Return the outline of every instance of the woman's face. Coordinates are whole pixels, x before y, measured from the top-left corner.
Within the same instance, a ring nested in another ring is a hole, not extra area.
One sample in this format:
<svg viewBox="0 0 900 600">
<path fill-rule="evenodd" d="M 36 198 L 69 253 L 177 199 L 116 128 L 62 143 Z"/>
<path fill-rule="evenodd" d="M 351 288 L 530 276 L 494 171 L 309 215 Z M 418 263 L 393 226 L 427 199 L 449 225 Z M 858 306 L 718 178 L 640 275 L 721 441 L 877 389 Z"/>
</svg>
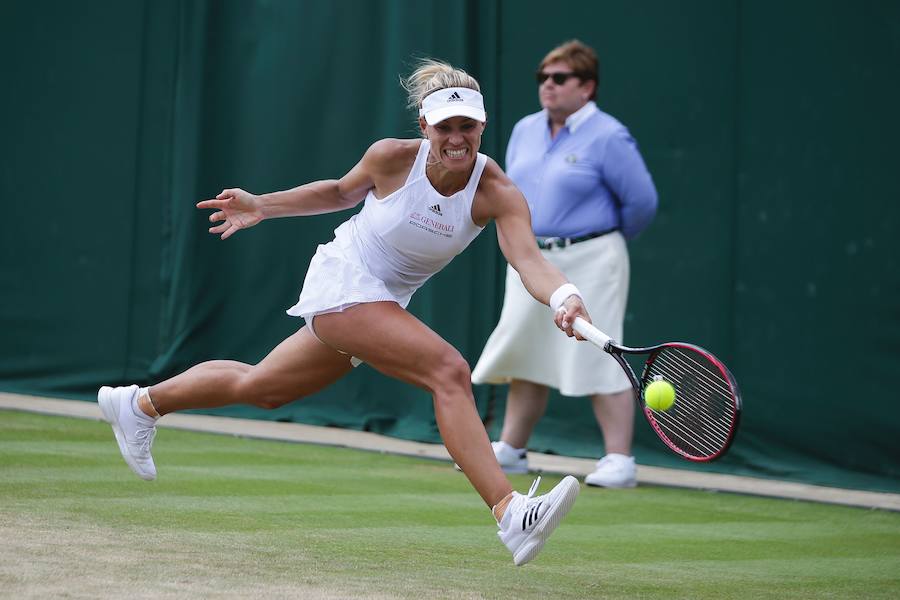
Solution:
<svg viewBox="0 0 900 600">
<path fill-rule="evenodd" d="M 444 120 L 432 126 L 425 123 L 424 119 L 420 119 L 420 124 L 425 135 L 431 143 L 430 151 L 434 160 L 439 160 L 449 171 L 463 171 L 471 168 L 481 144 L 481 137 L 485 127 L 484 123 L 468 117 L 456 116 Z"/>
<path fill-rule="evenodd" d="M 573 74 L 573 68 L 563 61 L 557 61 L 545 65 L 540 72 L 550 76 L 539 85 L 539 99 L 542 107 L 549 112 L 562 117 L 566 117 L 577 111 L 587 103 L 593 91 L 594 81 L 583 81 L 574 76 L 570 76 L 560 85 L 553 80 L 552 74 Z"/>
</svg>

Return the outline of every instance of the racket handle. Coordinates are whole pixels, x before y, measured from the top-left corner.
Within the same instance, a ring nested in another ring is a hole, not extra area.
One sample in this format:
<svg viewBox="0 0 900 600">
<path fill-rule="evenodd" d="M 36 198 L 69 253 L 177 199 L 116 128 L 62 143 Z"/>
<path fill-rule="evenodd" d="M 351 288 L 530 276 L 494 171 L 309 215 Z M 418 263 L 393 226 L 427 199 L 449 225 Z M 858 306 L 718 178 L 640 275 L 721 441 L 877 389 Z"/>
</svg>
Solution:
<svg viewBox="0 0 900 600">
<path fill-rule="evenodd" d="M 601 348 L 605 348 L 606 344 L 611 341 L 610 337 L 580 317 L 576 317 L 573 325 L 573 329 L 586 339 Z"/>
</svg>

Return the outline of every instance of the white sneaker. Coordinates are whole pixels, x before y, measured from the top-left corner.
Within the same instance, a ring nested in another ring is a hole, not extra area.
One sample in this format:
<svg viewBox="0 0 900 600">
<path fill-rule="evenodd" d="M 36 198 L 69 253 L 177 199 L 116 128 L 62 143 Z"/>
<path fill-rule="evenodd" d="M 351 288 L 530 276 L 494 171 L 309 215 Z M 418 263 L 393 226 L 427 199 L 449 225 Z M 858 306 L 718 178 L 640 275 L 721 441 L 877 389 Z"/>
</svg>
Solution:
<svg viewBox="0 0 900 600">
<path fill-rule="evenodd" d="M 592 486 L 614 488 L 632 488 L 636 486 L 636 466 L 634 457 L 621 454 L 610 453 L 597 462 L 596 470 L 585 477 L 585 484 Z"/>
<path fill-rule="evenodd" d="M 527 451 L 524 449 L 516 449 L 507 443 L 500 441 L 490 443 L 499 464 L 503 471 L 508 474 L 523 474 L 528 472 L 528 466 Z M 454 464 L 454 468 L 458 471 L 462 471 L 458 464 Z"/>
<path fill-rule="evenodd" d="M 535 558 L 543 547 L 547 539 L 571 508 L 580 490 L 578 480 L 571 476 L 567 476 L 548 493 L 537 497 L 532 497 L 540 481 L 540 476 L 535 480 L 526 496 L 513 491 L 513 497 L 507 507 L 499 526 L 498 536 L 511 552 L 516 566 L 520 566 Z"/>
<path fill-rule="evenodd" d="M 122 455 L 129 467 L 140 477 L 145 480 L 152 480 L 156 478 L 156 469 L 150 451 L 156 431 L 154 418 L 141 414 L 137 414 L 133 404 L 139 389 L 137 385 L 126 387 L 101 387 L 98 393 L 98 402 L 105 419 L 112 427 Z"/>
<path fill-rule="evenodd" d="M 501 441 L 496 441 L 491 444 L 498 462 L 505 473 L 514 474 L 523 474 L 528 472 L 529 468 L 526 449 L 517 449 L 505 442 Z"/>
</svg>

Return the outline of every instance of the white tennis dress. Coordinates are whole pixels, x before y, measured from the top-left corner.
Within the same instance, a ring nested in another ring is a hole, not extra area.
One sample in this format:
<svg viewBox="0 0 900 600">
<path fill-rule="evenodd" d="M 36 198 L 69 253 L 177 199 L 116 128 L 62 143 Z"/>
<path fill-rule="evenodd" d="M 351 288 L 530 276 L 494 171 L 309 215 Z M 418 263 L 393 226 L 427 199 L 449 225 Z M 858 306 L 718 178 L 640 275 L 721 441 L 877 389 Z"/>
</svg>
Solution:
<svg viewBox="0 0 900 600">
<path fill-rule="evenodd" d="M 471 216 L 473 199 L 487 160 L 485 155 L 478 153 L 473 171 L 465 188 L 449 197 L 440 195 L 424 174 L 431 143 L 427 140 L 422 140 L 415 162 L 403 186 L 383 199 L 378 199 L 371 189 L 366 197 L 363 209 L 335 230 L 335 240 L 320 246 L 311 261 L 298 302 L 286 311 L 290 315 L 303 317 L 308 324 L 314 315 L 340 311 L 356 304 L 381 301 L 395 301 L 405 309 L 416 290 L 466 248 L 483 229 L 474 223 Z"/>
</svg>

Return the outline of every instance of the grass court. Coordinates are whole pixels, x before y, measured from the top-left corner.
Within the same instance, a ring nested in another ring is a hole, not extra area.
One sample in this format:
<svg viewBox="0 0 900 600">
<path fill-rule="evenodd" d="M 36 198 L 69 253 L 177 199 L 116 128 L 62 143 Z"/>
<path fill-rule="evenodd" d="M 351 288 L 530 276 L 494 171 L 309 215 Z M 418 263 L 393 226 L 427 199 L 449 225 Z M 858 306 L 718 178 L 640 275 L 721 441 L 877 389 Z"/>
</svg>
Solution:
<svg viewBox="0 0 900 600">
<path fill-rule="evenodd" d="M 849 598 L 896 598 L 900 593 L 900 513 L 729 494 L 646 486 L 631 490 L 583 489 L 573 509 L 535 561 L 518 569 L 497 537 L 491 515 L 462 475 L 448 463 L 345 449 L 161 429 L 153 450 L 160 479 L 142 482 L 124 465 L 108 424 L 92 421 L 0 410 L 0 596 L 12 598 L 198 597 L 395 598 L 636 598 L 648 599 Z M 526 492 L 532 476 L 512 476 L 517 490 Z M 538 493 L 548 491 L 560 478 L 547 475 Z"/>
</svg>

